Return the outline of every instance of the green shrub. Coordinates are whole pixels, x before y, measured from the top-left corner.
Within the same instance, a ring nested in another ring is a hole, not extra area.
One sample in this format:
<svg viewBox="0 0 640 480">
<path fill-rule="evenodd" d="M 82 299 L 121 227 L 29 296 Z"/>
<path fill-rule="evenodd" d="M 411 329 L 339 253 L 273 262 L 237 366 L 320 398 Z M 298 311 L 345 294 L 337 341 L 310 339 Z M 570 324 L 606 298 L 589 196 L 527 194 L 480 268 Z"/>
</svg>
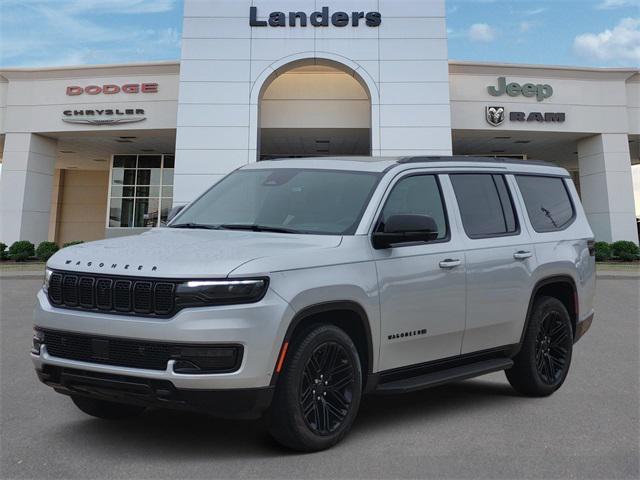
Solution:
<svg viewBox="0 0 640 480">
<path fill-rule="evenodd" d="M 45 262 L 59 250 L 59 247 L 53 242 L 46 241 L 39 244 L 36 250 L 36 255 L 41 261 Z"/>
<path fill-rule="evenodd" d="M 63 248 L 65 248 L 71 246 L 78 245 L 84 243 L 83 241 L 71 241 L 73 242 L 68 242 L 63 244 Z"/>
<path fill-rule="evenodd" d="M 7 255 L 6 248 L 7 250 L 7 245 L 1 242 L 0 243 L 0 260 L 4 260 L 7 259 Z"/>
<path fill-rule="evenodd" d="M 611 245 L 613 256 L 623 261 L 632 261 L 640 259 L 640 248 L 634 243 L 630 241 L 617 241 Z"/>
<path fill-rule="evenodd" d="M 30 258 L 35 256 L 35 248 L 34 244 L 28 241 L 24 240 L 14 242 L 10 247 L 8 252 L 10 258 L 16 261 L 24 261 Z"/>
<path fill-rule="evenodd" d="M 595 242 L 595 253 L 596 261 L 601 262 L 611 260 L 612 256 L 612 252 L 611 245 L 606 242 Z"/>
</svg>

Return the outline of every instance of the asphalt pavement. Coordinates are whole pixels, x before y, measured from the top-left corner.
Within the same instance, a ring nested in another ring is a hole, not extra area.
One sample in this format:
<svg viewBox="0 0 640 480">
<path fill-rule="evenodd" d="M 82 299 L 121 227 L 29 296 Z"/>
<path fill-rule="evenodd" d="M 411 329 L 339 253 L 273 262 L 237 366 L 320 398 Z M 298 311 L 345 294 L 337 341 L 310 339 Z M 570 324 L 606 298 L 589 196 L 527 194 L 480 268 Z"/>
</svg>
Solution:
<svg viewBox="0 0 640 480">
<path fill-rule="evenodd" d="M 194 414 L 156 410 L 149 411 L 137 419 L 120 422 L 108 422 L 91 418 L 78 411 L 69 399 L 38 383 L 28 354 L 31 338 L 31 314 L 40 280 L 35 278 L 4 276 L 0 278 L 0 478 L 128 479 L 187 478 L 416 478 L 495 479 L 564 478 L 639 479 L 639 316 L 640 278 L 598 278 L 597 313 L 592 329 L 576 346 L 570 374 L 563 388 L 547 399 L 520 398 L 511 390 L 502 372 L 400 397 L 365 397 L 352 432 L 341 444 L 326 452 L 304 455 L 292 453 L 272 442 L 260 421 L 225 421 Z"/>
</svg>

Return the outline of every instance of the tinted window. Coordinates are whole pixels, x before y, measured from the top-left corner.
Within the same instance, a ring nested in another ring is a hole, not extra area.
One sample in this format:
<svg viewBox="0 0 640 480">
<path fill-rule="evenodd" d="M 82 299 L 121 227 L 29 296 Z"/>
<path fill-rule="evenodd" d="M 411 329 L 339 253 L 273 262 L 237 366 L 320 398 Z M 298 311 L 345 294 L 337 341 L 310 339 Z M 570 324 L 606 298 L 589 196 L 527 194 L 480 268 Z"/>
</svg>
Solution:
<svg viewBox="0 0 640 480">
<path fill-rule="evenodd" d="M 572 220 L 574 216 L 573 206 L 563 179 L 559 178 L 530 176 L 516 176 L 517 182 L 523 197 L 531 223 L 536 232 L 548 232 L 560 230 L 567 226 Z"/>
<path fill-rule="evenodd" d="M 216 227 L 250 225 L 285 229 L 294 233 L 315 234 L 350 235 L 355 232 L 368 201 L 379 180 L 379 174 L 362 172 L 294 169 L 258 169 L 235 171 L 222 180 L 186 209 L 179 217 L 178 224 L 193 223 Z"/>
<path fill-rule="evenodd" d="M 478 238 L 512 234 L 518 231 L 518 227 L 512 203 L 504 177 L 500 175 L 482 174 L 459 174 L 450 176 L 458 202 L 465 230 L 470 238 Z"/>
<path fill-rule="evenodd" d="M 446 216 L 439 186 L 435 176 L 431 175 L 421 175 L 408 177 L 401 180 L 395 185 L 387 200 L 382 212 L 382 225 L 389 216 L 404 214 L 413 214 L 430 216 L 434 219 L 438 227 L 438 240 L 445 239 L 448 235 Z"/>
</svg>

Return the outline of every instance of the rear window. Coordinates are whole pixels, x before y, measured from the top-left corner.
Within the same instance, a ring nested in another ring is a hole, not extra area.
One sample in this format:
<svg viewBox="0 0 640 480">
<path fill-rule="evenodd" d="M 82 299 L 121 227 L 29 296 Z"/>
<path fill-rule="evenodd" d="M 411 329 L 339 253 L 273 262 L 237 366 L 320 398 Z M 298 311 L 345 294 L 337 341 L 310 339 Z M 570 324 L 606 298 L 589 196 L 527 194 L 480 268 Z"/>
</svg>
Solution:
<svg viewBox="0 0 640 480">
<path fill-rule="evenodd" d="M 564 229 L 573 221 L 575 211 L 563 178 L 516 175 L 518 185 L 524 199 L 528 215 L 534 230 L 539 233 L 556 231 Z"/>
<path fill-rule="evenodd" d="M 518 230 L 518 226 L 510 195 L 503 176 L 491 174 L 455 174 L 450 176 L 454 189 L 460 210 L 464 228 L 468 236 L 473 239 L 516 234 Z"/>
</svg>

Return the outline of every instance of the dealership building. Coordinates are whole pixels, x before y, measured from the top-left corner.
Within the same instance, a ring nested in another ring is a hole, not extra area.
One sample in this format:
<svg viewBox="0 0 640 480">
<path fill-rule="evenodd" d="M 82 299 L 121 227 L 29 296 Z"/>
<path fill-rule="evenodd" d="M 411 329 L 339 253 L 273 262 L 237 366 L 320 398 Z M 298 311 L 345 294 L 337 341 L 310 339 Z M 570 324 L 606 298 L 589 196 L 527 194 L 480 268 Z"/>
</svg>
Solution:
<svg viewBox="0 0 640 480">
<path fill-rule="evenodd" d="M 640 163 L 640 71 L 636 69 L 602 69 L 463 62 L 448 59 L 445 0 L 185 0 L 181 61 L 97 66 L 0 70 L 0 241 L 9 244 L 16 240 L 68 242 L 126 235 L 161 225 L 172 205 L 185 205 L 230 171 L 252 162 L 281 157 L 364 155 L 385 156 L 477 155 L 546 160 L 569 170 L 580 194 L 589 220 L 598 240 L 638 240 L 631 166 Z"/>
</svg>

